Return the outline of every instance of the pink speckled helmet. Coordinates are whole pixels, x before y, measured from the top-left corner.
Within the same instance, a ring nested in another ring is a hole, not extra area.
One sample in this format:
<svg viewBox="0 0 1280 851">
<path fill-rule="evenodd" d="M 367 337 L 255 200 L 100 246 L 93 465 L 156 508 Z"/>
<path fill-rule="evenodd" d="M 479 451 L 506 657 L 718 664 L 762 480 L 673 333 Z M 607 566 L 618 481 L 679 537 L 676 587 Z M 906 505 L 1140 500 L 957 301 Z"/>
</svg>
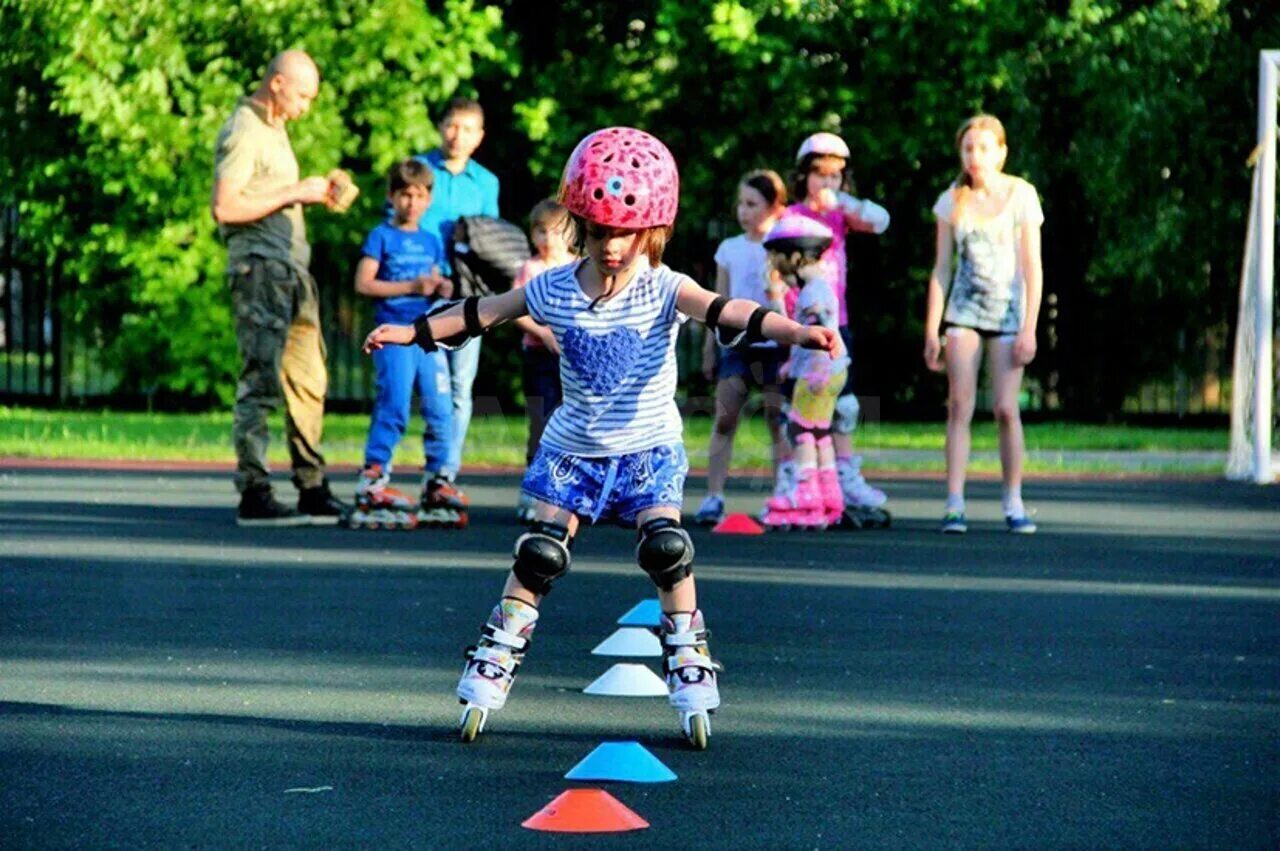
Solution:
<svg viewBox="0 0 1280 851">
<path fill-rule="evenodd" d="M 796 155 L 797 166 L 809 154 L 838 157 L 846 160 L 850 159 L 850 152 L 846 143 L 838 135 L 827 132 L 818 132 L 807 137 L 802 143 Z"/>
<path fill-rule="evenodd" d="M 572 153 L 565 167 L 558 196 L 560 203 L 572 213 L 593 222 L 610 227 L 637 229 L 672 225 L 676 217 L 679 185 L 678 171 L 672 154 L 661 141 L 644 131 L 627 127 L 610 127 L 593 132 L 581 140 Z"/>
</svg>

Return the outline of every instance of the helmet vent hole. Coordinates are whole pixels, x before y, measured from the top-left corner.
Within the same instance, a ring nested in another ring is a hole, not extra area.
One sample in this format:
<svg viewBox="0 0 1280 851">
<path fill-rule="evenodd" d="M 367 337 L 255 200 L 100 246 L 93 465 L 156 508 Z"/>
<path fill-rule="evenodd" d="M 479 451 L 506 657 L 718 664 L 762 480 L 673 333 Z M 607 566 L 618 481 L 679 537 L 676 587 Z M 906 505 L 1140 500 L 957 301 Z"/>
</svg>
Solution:
<svg viewBox="0 0 1280 851">
<path fill-rule="evenodd" d="M 638 158 L 634 158 L 630 161 L 633 168 L 638 169 L 640 168 L 640 162 Z"/>
<path fill-rule="evenodd" d="M 623 199 L 625 205 L 630 206 L 634 206 L 636 200 L 636 196 L 632 194 L 627 194 Z"/>
<path fill-rule="evenodd" d="M 607 163 L 612 161 L 614 158 L 614 153 L 609 153 L 604 157 L 602 161 Z"/>
<path fill-rule="evenodd" d="M 604 196 L 604 191 L 598 187 L 593 190 L 592 195 L 593 198 L 598 201 L 603 200 Z"/>
</svg>

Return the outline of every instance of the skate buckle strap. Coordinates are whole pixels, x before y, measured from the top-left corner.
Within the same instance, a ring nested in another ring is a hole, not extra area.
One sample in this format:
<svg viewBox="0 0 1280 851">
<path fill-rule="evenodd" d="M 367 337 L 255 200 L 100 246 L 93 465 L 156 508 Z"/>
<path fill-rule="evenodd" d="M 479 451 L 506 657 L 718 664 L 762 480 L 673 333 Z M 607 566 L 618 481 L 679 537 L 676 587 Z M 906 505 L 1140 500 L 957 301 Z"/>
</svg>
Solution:
<svg viewBox="0 0 1280 851">
<path fill-rule="evenodd" d="M 521 650 L 525 649 L 528 643 L 528 639 L 508 632 L 490 624 L 485 624 L 482 629 L 484 636 L 497 644 L 504 645 L 514 650 Z"/>
<path fill-rule="evenodd" d="M 694 651 L 678 651 L 665 657 L 664 662 L 664 669 L 667 674 L 672 674 L 684 668 L 696 667 L 714 672 L 721 670 L 721 666 L 708 655 Z"/>
<path fill-rule="evenodd" d="M 512 654 L 496 646 L 488 646 L 483 644 L 476 647 L 471 657 L 472 662 L 486 662 L 501 668 L 505 671 L 512 672 L 519 665 L 519 660 Z"/>
<path fill-rule="evenodd" d="M 662 637 L 664 645 L 671 647 L 680 647 L 705 645 L 710 633 L 705 629 L 690 632 L 676 633 L 665 633 Z"/>
</svg>

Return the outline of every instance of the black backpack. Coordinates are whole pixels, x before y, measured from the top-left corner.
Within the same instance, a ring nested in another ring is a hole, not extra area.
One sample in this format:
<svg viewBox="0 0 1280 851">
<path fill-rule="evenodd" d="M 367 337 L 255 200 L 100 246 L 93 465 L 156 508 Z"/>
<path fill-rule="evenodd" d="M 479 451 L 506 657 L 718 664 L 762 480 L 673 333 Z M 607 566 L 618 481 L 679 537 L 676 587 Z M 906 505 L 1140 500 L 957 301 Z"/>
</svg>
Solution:
<svg viewBox="0 0 1280 851">
<path fill-rule="evenodd" d="M 509 290 L 524 263 L 532 256 L 531 246 L 522 228 L 501 218 L 479 215 L 460 217 L 453 232 L 448 249 L 455 286 L 455 298 L 477 295 L 484 296 Z"/>
</svg>

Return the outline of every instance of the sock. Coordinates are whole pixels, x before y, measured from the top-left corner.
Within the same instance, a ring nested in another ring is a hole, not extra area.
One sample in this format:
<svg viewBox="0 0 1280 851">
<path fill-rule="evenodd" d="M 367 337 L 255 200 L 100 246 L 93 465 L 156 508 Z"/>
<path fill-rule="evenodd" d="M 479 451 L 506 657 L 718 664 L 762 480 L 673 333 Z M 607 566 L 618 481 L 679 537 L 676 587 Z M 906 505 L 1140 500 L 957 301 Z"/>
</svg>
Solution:
<svg viewBox="0 0 1280 851">
<path fill-rule="evenodd" d="M 949 494 L 946 500 L 945 508 L 945 512 L 949 513 L 953 512 L 960 513 L 964 513 L 965 509 L 965 500 L 962 494 Z"/>
<path fill-rule="evenodd" d="M 1020 487 L 1016 486 L 1006 491 L 1003 498 L 1003 510 L 1006 517 L 1021 517 L 1025 515 L 1026 511 L 1021 498 Z"/>
</svg>

